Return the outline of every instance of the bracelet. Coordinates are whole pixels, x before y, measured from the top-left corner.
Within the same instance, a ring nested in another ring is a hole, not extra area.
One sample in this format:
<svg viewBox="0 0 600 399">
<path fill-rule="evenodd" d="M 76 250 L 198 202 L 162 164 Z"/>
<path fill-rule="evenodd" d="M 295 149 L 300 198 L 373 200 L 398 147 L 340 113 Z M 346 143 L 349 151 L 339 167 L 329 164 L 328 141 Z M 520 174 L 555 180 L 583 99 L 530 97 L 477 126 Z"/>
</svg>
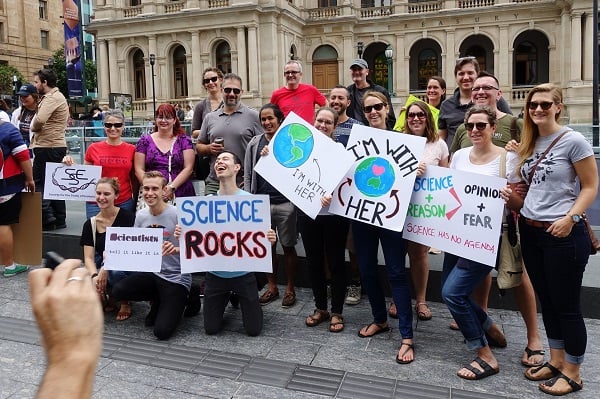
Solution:
<svg viewBox="0 0 600 399">
<path fill-rule="evenodd" d="M 91 279 L 93 279 L 93 278 L 98 276 L 98 275 L 97 271 L 95 274 L 94 272 L 91 276 Z"/>
</svg>

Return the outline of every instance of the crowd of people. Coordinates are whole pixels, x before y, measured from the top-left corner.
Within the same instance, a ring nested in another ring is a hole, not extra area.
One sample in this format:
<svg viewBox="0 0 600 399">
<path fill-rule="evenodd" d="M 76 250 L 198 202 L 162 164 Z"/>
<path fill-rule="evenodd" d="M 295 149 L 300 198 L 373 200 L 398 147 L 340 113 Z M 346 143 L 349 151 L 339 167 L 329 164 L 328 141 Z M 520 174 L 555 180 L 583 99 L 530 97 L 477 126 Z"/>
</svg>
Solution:
<svg viewBox="0 0 600 399">
<path fill-rule="evenodd" d="M 527 344 L 520 362 L 527 367 L 525 378 L 540 382 L 539 389 L 552 395 L 563 395 L 583 388 L 580 370 L 586 349 L 586 330 L 580 306 L 582 279 L 591 249 L 583 218 L 598 192 L 598 173 L 592 148 L 581 134 L 558 123 L 564 107 L 561 90 L 552 84 L 537 85 L 527 95 L 523 120 L 513 116 L 494 75 L 481 71 L 475 57 L 458 58 L 454 70 L 457 89 L 446 98 L 446 81 L 434 75 L 427 83 L 426 101 L 414 100 L 401 109 L 397 123 L 389 92 L 369 79 L 369 65 L 361 58 L 350 64 L 352 85 L 333 87 L 326 98 L 311 84 L 302 83 L 302 63 L 293 59 L 282 67 L 286 85 L 272 93 L 271 101 L 258 112 L 242 103 L 243 85 L 240 76 L 208 67 L 202 74 L 207 97 L 186 113 L 178 105 L 162 104 L 156 109 L 152 133 L 142 136 L 136 146 L 121 141 L 125 119 L 120 110 L 104 110 L 102 117 L 106 140 L 92 144 L 85 153 L 85 164 L 102 166 L 102 177 L 96 185 L 96 202 L 86 204 L 86 219 L 81 236 L 86 271 L 74 270 L 71 263 L 57 271 L 46 289 L 42 272 L 31 276 L 32 296 L 44 296 L 43 291 L 89 276 L 105 310 L 118 309 L 117 321 L 131 317 L 131 301 L 148 301 L 151 309 L 145 320 L 159 340 L 172 337 L 182 316 L 195 316 L 201 308 L 200 294 L 204 295 L 204 327 L 207 335 L 221 331 L 226 303 L 240 304 L 245 331 L 252 337 L 261 333 L 263 322 L 261 307 L 279 299 L 277 254 L 273 249 L 272 272 L 264 276 L 237 270 L 206 272 L 203 287 L 192 282 L 192 275 L 181 273 L 178 243 L 180 233 L 174 200 L 196 195 L 191 179 L 198 162 L 209 163 L 204 195 L 235 195 L 264 194 L 269 196 L 272 229 L 265 233 L 271 243 L 281 242 L 287 282 L 280 306 L 290 308 L 296 303 L 297 243 L 300 236 L 306 255 L 316 309 L 304 321 L 309 328 L 328 321 L 330 333 L 340 333 L 344 328 L 343 307 L 359 303 L 364 290 L 371 306 L 372 319 L 356 333 L 363 339 L 391 330 L 388 317 L 397 318 L 401 341 L 394 358 L 398 364 L 410 364 L 416 357 L 413 315 L 424 322 L 434 317 L 426 301 L 429 271 L 427 246 L 406 240 L 401 233 L 361 221 L 353 221 L 328 213 L 331 195 L 321 197 L 322 210 L 315 220 L 309 217 L 253 169 L 261 157 L 269 157 L 269 144 L 287 115 L 293 111 L 338 145 L 346 147 L 353 124 L 363 125 L 374 135 L 383 129 L 426 138 L 425 150 L 416 173 L 421 177 L 430 165 L 507 178 L 508 185 L 502 189 L 506 215 L 518 219 L 524 266 L 522 282 L 513 291 L 527 329 Z M 0 200 L 0 254 L 5 276 L 13 276 L 28 269 L 13 262 L 11 224 L 17 223 L 23 191 L 43 191 L 46 162 L 75 163 L 67 154 L 64 133 L 69 112 L 65 100 L 56 87 L 56 76 L 48 69 L 35 74 L 34 85 L 25 85 L 18 91 L 22 104 L 12 125 L 0 119 L 0 143 L 4 160 Z M 442 275 L 442 297 L 454 319 L 449 327 L 462 332 L 468 349 L 476 352 L 475 359 L 456 372 L 458 377 L 476 381 L 497 374 L 501 367 L 491 348 L 507 346 L 503 331 L 490 317 L 487 310 L 492 268 L 459 254 L 445 253 Z M 107 271 L 103 268 L 106 228 L 112 226 L 163 227 L 162 269 L 158 273 Z M 44 231 L 65 226 L 65 201 L 43 201 L 42 210 Z M 540 303 L 550 356 L 547 362 L 537 323 L 536 295 Z M 387 279 L 380 279 L 377 268 L 379 246 L 383 251 Z M 191 138 L 180 126 L 183 119 L 192 120 Z M 388 290 L 393 298 L 388 309 L 385 298 Z M 350 268 L 344 261 L 348 249 Z M 411 280 L 415 302 L 411 301 Z"/>
</svg>

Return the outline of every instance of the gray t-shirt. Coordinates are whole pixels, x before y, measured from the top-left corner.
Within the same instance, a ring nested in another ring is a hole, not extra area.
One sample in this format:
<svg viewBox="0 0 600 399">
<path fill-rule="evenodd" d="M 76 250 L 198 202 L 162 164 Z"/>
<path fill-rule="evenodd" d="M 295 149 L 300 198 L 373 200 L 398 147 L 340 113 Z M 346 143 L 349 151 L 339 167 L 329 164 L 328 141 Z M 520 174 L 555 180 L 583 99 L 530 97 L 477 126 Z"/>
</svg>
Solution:
<svg viewBox="0 0 600 399">
<path fill-rule="evenodd" d="M 231 114 L 224 113 L 222 108 L 208 114 L 205 118 L 200 131 L 199 139 L 200 143 L 209 144 L 217 137 L 223 137 L 225 150 L 233 152 L 243 161 L 245 157 L 245 151 L 250 140 L 256 135 L 263 133 L 259 118 L 257 111 L 240 103 L 238 110 Z M 210 178 L 217 180 L 214 168 L 214 163 L 217 157 L 210 155 Z M 237 180 L 239 184 L 243 181 L 244 171 L 240 170 Z"/>
<path fill-rule="evenodd" d="M 167 204 L 167 208 L 160 214 L 155 216 L 149 213 L 149 208 L 145 208 L 137 212 L 134 227 L 151 228 L 163 228 L 163 240 L 171 242 L 178 247 L 178 242 L 173 235 L 175 227 L 177 223 L 177 212 L 175 207 Z M 160 273 L 154 273 L 158 276 L 170 282 L 184 285 L 189 292 L 192 278 L 190 274 L 181 274 L 181 270 L 179 254 L 166 255 L 162 257 L 162 265 Z"/>
<path fill-rule="evenodd" d="M 553 222 L 566 215 L 570 210 L 577 197 L 576 191 L 578 184 L 573 163 L 594 155 L 592 147 L 581 133 L 571 130 L 562 137 L 538 165 L 531 181 L 521 214 L 527 218 L 540 221 Z M 526 159 L 521 169 L 521 174 L 526 181 L 532 168 L 543 153 L 557 136 L 571 128 L 564 127 L 558 131 L 548 136 L 538 137 L 532 156 Z"/>
</svg>

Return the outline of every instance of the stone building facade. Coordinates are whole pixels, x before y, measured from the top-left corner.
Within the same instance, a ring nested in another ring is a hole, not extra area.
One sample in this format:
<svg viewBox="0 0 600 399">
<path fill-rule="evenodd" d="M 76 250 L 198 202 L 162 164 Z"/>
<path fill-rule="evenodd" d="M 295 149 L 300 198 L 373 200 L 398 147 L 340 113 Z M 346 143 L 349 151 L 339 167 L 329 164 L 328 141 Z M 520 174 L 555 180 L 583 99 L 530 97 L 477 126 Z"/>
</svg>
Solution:
<svg viewBox="0 0 600 399">
<path fill-rule="evenodd" d="M 99 90 L 99 101 L 106 104 L 110 93 L 127 93 L 133 95 L 135 115 L 151 116 L 152 110 L 152 70 L 148 55 L 155 54 L 154 76 L 157 101 L 195 102 L 204 97 L 201 81 L 203 69 L 212 65 L 242 76 L 245 91 L 244 102 L 256 107 L 268 101 L 272 91 L 284 84 L 282 67 L 291 57 L 303 62 L 304 80 L 325 91 L 337 84 L 351 84 L 348 67 L 360 52 L 370 65 L 370 76 L 385 87 L 390 79 L 397 107 L 410 92 L 422 96 L 427 78 L 432 75 L 444 76 L 450 93 L 455 85 L 453 73 L 456 58 L 468 55 L 475 56 L 485 69 L 497 75 L 504 95 L 517 113 L 527 92 L 535 84 L 550 81 L 562 87 L 565 95 L 566 115 L 569 123 L 590 123 L 592 94 L 592 53 L 599 40 L 593 37 L 592 1 L 588 0 L 212 0 L 96 0 L 94 18 L 87 29 L 96 34 Z M 390 75 L 385 54 L 386 47 L 393 51 Z"/>
</svg>

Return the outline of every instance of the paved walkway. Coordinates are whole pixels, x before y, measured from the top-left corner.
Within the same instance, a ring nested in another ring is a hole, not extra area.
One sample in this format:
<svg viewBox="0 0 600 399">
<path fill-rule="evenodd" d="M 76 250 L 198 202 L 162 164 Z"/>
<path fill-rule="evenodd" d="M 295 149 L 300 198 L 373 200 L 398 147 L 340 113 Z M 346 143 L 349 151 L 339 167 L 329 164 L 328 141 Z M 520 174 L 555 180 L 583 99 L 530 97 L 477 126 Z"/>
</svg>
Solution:
<svg viewBox="0 0 600 399">
<path fill-rule="evenodd" d="M 248 338 L 243 331 L 239 309 L 227 308 L 225 331 L 215 336 L 205 336 L 202 326 L 202 313 L 194 318 L 184 319 L 174 337 L 165 343 L 154 339 L 151 329 L 143 326 L 143 319 L 149 307 L 144 303 L 134 303 L 132 319 L 117 323 L 114 313 L 106 315 L 104 349 L 97 368 L 93 398 L 402 398 L 549 398 L 538 390 L 536 384 L 525 379 L 520 359 L 525 343 L 525 329 L 518 312 L 491 309 L 491 316 L 499 322 L 507 336 L 508 347 L 494 351 L 500 362 L 500 373 L 482 381 L 465 381 L 455 375 L 456 370 L 474 357 L 465 347 L 461 334 L 447 328 L 451 317 L 444 304 L 430 303 L 434 316 L 432 320 L 418 323 L 415 333 L 416 361 L 409 365 L 397 365 L 394 360 L 400 340 L 397 328 L 373 338 L 358 338 L 357 330 L 372 319 L 366 297 L 359 306 L 345 306 L 346 329 L 338 334 L 328 333 L 326 324 L 313 328 L 304 326 L 305 318 L 314 308 L 310 289 L 299 289 L 297 305 L 284 310 L 277 301 L 265 307 L 265 327 L 260 337 Z M 26 275 L 22 274 L 9 279 L 0 277 L 0 398 L 33 398 L 44 370 L 44 355 L 30 309 Z M 597 398 L 600 391 L 600 320 L 588 319 L 587 323 L 589 338 L 583 377 L 585 389 L 568 397 L 575 399 Z"/>
</svg>

